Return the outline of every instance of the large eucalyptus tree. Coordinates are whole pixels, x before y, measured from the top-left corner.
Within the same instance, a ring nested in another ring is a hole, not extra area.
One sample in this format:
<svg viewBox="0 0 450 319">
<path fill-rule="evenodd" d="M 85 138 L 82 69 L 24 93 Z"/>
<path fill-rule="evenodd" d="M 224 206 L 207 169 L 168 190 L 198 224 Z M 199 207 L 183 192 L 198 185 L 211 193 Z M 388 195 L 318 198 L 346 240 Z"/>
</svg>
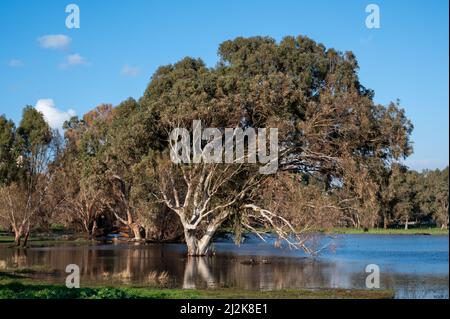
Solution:
<svg viewBox="0 0 450 319">
<path fill-rule="evenodd" d="M 192 122 L 199 119 L 204 127 L 217 128 L 222 131 L 226 128 L 277 128 L 280 150 L 278 159 L 279 169 L 276 174 L 267 175 L 259 174 L 259 165 L 244 163 L 224 164 L 225 160 L 221 163 L 173 163 L 169 158 L 170 144 L 165 140 L 166 150 L 156 156 L 144 158 L 146 172 L 158 186 L 154 193 L 155 197 L 178 215 L 183 227 L 189 255 L 205 255 L 208 251 L 212 236 L 223 223 L 233 218 L 241 225 L 255 231 L 254 226 L 265 227 L 275 233 L 290 246 L 299 247 L 311 252 L 301 231 L 312 227 L 317 216 L 311 215 L 308 219 L 302 218 L 303 211 L 287 208 L 299 206 L 277 180 L 288 177 L 313 176 L 326 182 L 329 191 L 333 188 L 346 188 L 353 197 L 363 200 L 373 198 L 371 168 L 380 165 L 387 165 L 411 153 L 409 138 L 412 126 L 399 105 L 391 102 L 387 107 L 373 103 L 373 92 L 360 84 L 357 73 L 358 66 L 355 56 L 350 52 L 342 53 L 325 47 L 306 37 L 285 37 L 279 44 L 273 39 L 265 37 L 240 38 L 222 43 L 219 48 L 220 62 L 211 69 L 198 59 L 186 58 L 175 64 L 161 67 L 157 70 L 140 102 L 142 109 L 149 111 L 158 122 L 159 132 L 163 132 L 168 140 L 170 131 L 176 127 L 187 128 L 192 135 Z M 261 189 L 270 184 L 274 198 L 269 203 Z"/>
</svg>

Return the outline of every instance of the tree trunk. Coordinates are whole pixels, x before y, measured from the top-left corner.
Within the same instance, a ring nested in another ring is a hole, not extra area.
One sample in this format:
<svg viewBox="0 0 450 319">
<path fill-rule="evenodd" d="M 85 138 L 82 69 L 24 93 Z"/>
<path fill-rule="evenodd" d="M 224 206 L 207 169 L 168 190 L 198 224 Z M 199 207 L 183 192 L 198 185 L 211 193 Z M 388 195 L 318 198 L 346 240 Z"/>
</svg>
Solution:
<svg viewBox="0 0 450 319">
<path fill-rule="evenodd" d="M 21 239 L 22 235 L 21 232 L 17 231 L 14 232 L 15 236 L 15 240 L 14 238 L 15 244 L 18 248 L 21 244 Z"/>
<path fill-rule="evenodd" d="M 209 225 L 207 226 L 206 231 L 199 240 L 196 235 L 198 229 L 189 228 L 188 224 L 183 223 L 184 231 L 185 238 L 188 249 L 188 256 L 205 256 L 209 251 L 211 241 L 215 233 L 220 226 L 229 216 L 229 211 L 223 211 L 211 221 Z"/>
<path fill-rule="evenodd" d="M 357 229 L 361 228 L 361 223 L 359 217 L 360 216 L 356 213 L 354 221 L 355 226 Z"/>
<path fill-rule="evenodd" d="M 30 230 L 30 222 L 28 219 L 27 222 L 25 232 L 24 240 L 22 244 L 23 247 L 26 247 L 27 246 L 28 238 L 29 240 Z"/>
<path fill-rule="evenodd" d="M 210 246 L 210 242 L 211 236 L 207 235 L 205 235 L 199 240 L 194 233 L 195 231 L 190 230 L 186 230 L 184 231 L 186 243 L 188 250 L 188 256 L 204 256 L 208 253 Z"/>
<path fill-rule="evenodd" d="M 95 239 L 97 228 L 97 222 L 98 221 L 94 220 L 92 227 L 90 231 L 90 236 L 89 236 L 91 240 Z"/>
<path fill-rule="evenodd" d="M 408 228 L 408 218 L 406 218 L 405 224 L 405 228 L 403 229 L 407 230 Z"/>
<path fill-rule="evenodd" d="M 24 237 L 24 238 L 22 246 L 25 247 L 27 246 L 28 239 L 29 239 L 30 232 L 28 231 L 27 231 Z"/>
<path fill-rule="evenodd" d="M 129 226 L 133 232 L 135 241 L 136 240 L 141 240 L 143 239 L 141 233 L 141 228 L 139 224 L 135 223 L 131 223 Z"/>
<path fill-rule="evenodd" d="M 441 225 L 441 229 L 443 230 L 448 228 L 448 225 L 449 221 L 447 216 L 447 219 L 443 221 L 443 223 Z"/>
<path fill-rule="evenodd" d="M 86 234 L 89 239 L 91 236 L 91 230 L 89 226 L 89 222 L 87 220 L 83 220 L 82 223 Z"/>
<path fill-rule="evenodd" d="M 14 234 L 14 241 L 16 246 L 19 247 L 21 245 L 21 241 L 23 234 L 24 229 L 23 224 L 18 227 L 17 228 L 14 224 L 12 227 Z"/>
</svg>

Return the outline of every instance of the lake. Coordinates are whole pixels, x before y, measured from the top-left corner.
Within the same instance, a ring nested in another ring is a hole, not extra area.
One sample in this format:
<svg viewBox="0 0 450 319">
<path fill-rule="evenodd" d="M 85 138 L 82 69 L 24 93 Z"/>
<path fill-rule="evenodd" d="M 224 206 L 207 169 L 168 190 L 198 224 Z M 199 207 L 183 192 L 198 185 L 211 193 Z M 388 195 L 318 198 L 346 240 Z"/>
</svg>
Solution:
<svg viewBox="0 0 450 319">
<path fill-rule="evenodd" d="M 332 244 L 317 257 L 309 257 L 300 251 L 273 247 L 274 238 L 268 236 L 266 244 L 254 236 L 248 236 L 240 246 L 236 246 L 230 238 L 217 239 L 213 245 L 214 254 L 210 257 L 196 258 L 186 258 L 185 253 L 185 246 L 181 244 L 156 244 L 136 245 L 123 243 L 119 244 L 89 245 L 77 246 L 68 244 L 43 247 L 35 247 L 24 250 L 8 249 L 0 249 L 0 267 L 34 267 L 54 270 L 38 276 L 49 281 L 64 284 L 66 275 L 65 271 L 67 264 L 76 264 L 80 267 L 81 277 L 81 285 L 117 283 L 143 286 L 160 285 L 172 287 L 197 288 L 212 288 L 225 287 L 266 290 L 288 288 L 366 288 L 366 278 L 369 274 L 365 272 L 367 264 L 377 264 L 380 270 L 380 289 L 394 289 L 398 298 L 449 298 L 449 245 L 448 236 L 403 235 L 378 235 L 361 234 L 357 235 L 336 235 L 332 240 Z M 320 238 L 321 242 L 329 241 L 329 238 Z"/>
</svg>

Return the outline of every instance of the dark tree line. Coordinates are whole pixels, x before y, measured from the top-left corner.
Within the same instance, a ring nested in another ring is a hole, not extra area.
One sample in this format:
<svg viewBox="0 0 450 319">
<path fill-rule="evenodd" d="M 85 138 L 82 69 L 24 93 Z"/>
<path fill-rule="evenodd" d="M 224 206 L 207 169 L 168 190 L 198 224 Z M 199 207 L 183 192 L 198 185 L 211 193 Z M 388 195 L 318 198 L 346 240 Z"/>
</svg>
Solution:
<svg viewBox="0 0 450 319">
<path fill-rule="evenodd" d="M 22 122 L 16 127 L 12 121 L 0 116 L 0 224 L 15 233 L 17 245 L 28 238 L 31 229 L 58 223 L 93 237 L 109 232 L 115 223 L 128 228 L 136 240 L 185 240 L 190 255 L 205 255 L 216 231 L 225 226 L 231 226 L 238 235 L 245 229 L 255 232 L 266 229 L 277 234 L 281 243 L 311 252 L 306 234 L 317 229 L 342 225 L 354 227 L 395 226 L 416 223 L 435 223 L 443 227 L 448 227 L 448 170 L 418 173 L 408 170 L 397 163 L 412 153 L 409 137 L 413 127 L 398 102 L 384 106 L 373 103 L 374 92 L 359 83 L 357 61 L 352 53 L 328 49 L 306 37 L 285 37 L 280 43 L 268 37 L 239 38 L 222 43 L 219 48 L 219 63 L 211 69 L 198 59 L 186 58 L 172 65 L 162 66 L 156 71 L 140 100 L 129 99 L 116 106 L 102 104 L 80 118 L 74 117 L 64 124 L 64 138 L 56 131 L 52 132 L 40 113 L 28 106 L 24 109 Z M 192 120 L 201 120 L 204 127 L 227 128 L 278 128 L 280 149 L 277 174 L 258 174 L 260 165 L 236 161 L 232 165 L 223 163 L 175 164 L 170 160 L 169 132 L 175 127 L 186 127 L 192 135 Z"/>
</svg>

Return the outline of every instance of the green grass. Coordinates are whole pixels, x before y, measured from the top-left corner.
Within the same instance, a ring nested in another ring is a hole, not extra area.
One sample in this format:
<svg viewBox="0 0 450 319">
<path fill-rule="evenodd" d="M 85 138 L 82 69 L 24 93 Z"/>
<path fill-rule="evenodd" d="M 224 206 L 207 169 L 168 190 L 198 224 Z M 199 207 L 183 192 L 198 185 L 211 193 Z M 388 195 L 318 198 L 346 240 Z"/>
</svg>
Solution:
<svg viewBox="0 0 450 319">
<path fill-rule="evenodd" d="M 27 244 L 28 247 L 39 246 L 45 246 L 59 244 L 76 244 L 78 245 L 92 243 L 92 241 L 87 239 L 82 238 L 70 239 L 63 239 L 58 237 L 44 236 L 35 235 L 30 237 Z M 0 235 L 0 248 L 6 246 L 14 246 L 14 237 L 9 235 Z"/>
<path fill-rule="evenodd" d="M 322 230 L 322 232 L 338 234 L 365 234 L 388 235 L 449 235 L 448 229 L 432 228 L 421 228 L 399 229 L 392 229 L 374 228 L 370 228 L 367 232 L 363 229 L 349 228 L 334 228 L 329 230 Z"/>
<path fill-rule="evenodd" d="M 14 241 L 14 237 L 12 236 L 4 235 L 0 235 L 0 244 L 3 243 L 13 243 Z"/>
<path fill-rule="evenodd" d="M 11 275 L 7 276 L 0 274 L 0 299 L 248 299 L 364 299 L 392 299 L 394 296 L 394 292 L 389 290 L 359 290 L 337 289 L 299 289 L 301 290 L 289 289 L 266 291 L 245 290 L 222 288 L 224 289 L 172 289 L 160 288 L 126 287 L 121 286 L 113 287 L 100 286 L 86 287 L 82 287 L 78 289 L 70 289 L 65 286 L 32 281 Z"/>
<path fill-rule="evenodd" d="M 380 228 L 371 228 L 366 231 L 362 228 L 356 228 L 338 227 L 336 228 L 326 229 L 322 229 L 310 230 L 310 233 L 316 233 L 339 234 L 364 234 L 387 235 L 449 235 L 449 230 L 436 227 L 431 227 L 411 228 L 407 229 L 399 228 L 390 228 L 386 229 Z M 223 228 L 216 236 L 220 237 L 233 232 L 232 228 Z M 258 229 L 258 230 L 263 233 L 268 231 L 265 229 Z M 245 231 L 244 234 L 250 234 L 250 231 Z"/>
</svg>

